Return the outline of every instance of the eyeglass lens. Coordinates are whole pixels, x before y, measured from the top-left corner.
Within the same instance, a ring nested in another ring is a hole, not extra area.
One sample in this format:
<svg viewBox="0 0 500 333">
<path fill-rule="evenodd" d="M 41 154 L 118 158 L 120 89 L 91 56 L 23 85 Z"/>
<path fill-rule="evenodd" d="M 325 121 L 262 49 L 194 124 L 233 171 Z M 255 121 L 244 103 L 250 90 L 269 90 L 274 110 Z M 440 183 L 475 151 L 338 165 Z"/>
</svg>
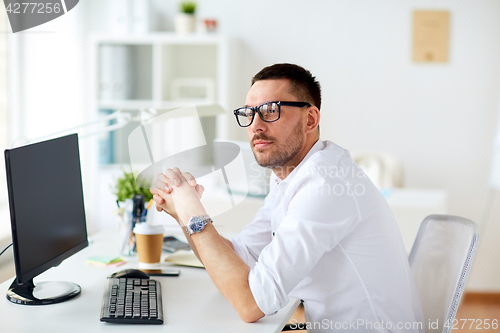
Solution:
<svg viewBox="0 0 500 333">
<path fill-rule="evenodd" d="M 270 102 L 259 106 L 258 110 L 262 119 L 267 122 L 272 122 L 279 118 L 280 111 L 279 106 L 276 102 Z M 247 126 L 251 123 L 254 116 L 254 112 L 253 108 L 249 107 L 244 107 L 237 110 L 237 114 L 238 120 L 241 126 Z"/>
</svg>

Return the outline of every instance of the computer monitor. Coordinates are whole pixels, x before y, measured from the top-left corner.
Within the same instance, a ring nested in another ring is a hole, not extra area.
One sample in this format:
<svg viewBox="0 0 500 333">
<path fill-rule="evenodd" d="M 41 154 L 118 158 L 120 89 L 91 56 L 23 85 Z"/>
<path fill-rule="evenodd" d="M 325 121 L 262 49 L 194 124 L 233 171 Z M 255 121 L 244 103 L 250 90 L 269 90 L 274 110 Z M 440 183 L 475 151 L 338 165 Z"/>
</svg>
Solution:
<svg viewBox="0 0 500 333">
<path fill-rule="evenodd" d="M 84 248 L 88 245 L 83 196 L 78 139 L 77 133 L 66 136 L 13 149 L 5 150 L 5 158 L 13 243 L 16 277 L 7 294 L 7 298 L 13 303 L 31 305 L 41 305 L 61 302 L 76 296 L 81 292 L 80 286 L 70 282 L 40 282 L 35 285 L 32 279 L 52 267 L 59 265 L 62 261 Z"/>
</svg>

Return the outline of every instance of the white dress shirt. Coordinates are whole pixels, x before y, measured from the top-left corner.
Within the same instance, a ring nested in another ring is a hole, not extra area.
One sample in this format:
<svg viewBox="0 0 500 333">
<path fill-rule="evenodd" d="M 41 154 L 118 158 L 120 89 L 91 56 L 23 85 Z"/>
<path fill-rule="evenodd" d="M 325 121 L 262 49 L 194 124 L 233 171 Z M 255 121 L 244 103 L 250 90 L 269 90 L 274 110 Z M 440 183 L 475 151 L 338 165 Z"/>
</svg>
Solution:
<svg viewBox="0 0 500 333">
<path fill-rule="evenodd" d="M 250 267 L 248 279 L 250 288 L 257 304 L 265 315 L 271 315 L 287 304 L 290 296 L 303 300 L 309 332 L 347 331 L 366 332 L 423 332 L 423 315 L 399 229 L 390 208 L 381 194 L 358 165 L 353 162 L 348 151 L 331 142 L 318 140 L 298 166 L 282 181 L 273 174 L 271 178 L 271 188 L 264 205 L 257 213 L 254 220 L 244 228 L 238 237 L 232 240 L 236 252 Z"/>
</svg>

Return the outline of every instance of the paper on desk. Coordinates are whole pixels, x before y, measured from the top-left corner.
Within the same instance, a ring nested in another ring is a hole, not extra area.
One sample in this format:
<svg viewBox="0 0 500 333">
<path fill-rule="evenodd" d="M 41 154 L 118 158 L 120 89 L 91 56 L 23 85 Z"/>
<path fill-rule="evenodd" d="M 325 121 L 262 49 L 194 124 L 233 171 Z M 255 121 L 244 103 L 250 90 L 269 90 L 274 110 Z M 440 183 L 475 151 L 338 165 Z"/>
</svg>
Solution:
<svg viewBox="0 0 500 333">
<path fill-rule="evenodd" d="M 107 267 L 117 267 L 122 265 L 126 263 L 126 261 L 122 261 L 124 260 L 108 264 L 104 264 L 95 262 L 87 261 L 87 264 L 96 266 Z"/>
<path fill-rule="evenodd" d="M 181 250 L 172 254 L 164 260 L 167 262 L 169 262 L 176 265 L 187 266 L 193 267 L 204 268 L 203 264 L 199 261 L 194 252 L 190 251 L 185 251 Z"/>
<path fill-rule="evenodd" d="M 101 255 L 98 255 L 87 258 L 86 263 L 92 265 L 98 266 L 113 267 L 117 267 L 121 265 L 126 263 L 121 257 L 111 256 Z"/>
</svg>

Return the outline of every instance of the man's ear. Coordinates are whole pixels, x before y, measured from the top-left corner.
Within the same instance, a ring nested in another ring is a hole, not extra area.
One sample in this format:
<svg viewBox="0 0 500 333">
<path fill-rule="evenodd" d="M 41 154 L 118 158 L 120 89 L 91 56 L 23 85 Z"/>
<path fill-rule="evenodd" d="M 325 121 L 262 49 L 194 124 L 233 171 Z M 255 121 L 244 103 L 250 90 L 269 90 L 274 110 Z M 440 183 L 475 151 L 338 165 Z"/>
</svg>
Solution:
<svg viewBox="0 0 500 333">
<path fill-rule="evenodd" d="M 311 132 L 316 129 L 319 125 L 320 117 L 320 112 L 318 108 L 314 106 L 310 106 L 308 110 L 307 115 L 306 131 L 307 133 Z"/>
</svg>

